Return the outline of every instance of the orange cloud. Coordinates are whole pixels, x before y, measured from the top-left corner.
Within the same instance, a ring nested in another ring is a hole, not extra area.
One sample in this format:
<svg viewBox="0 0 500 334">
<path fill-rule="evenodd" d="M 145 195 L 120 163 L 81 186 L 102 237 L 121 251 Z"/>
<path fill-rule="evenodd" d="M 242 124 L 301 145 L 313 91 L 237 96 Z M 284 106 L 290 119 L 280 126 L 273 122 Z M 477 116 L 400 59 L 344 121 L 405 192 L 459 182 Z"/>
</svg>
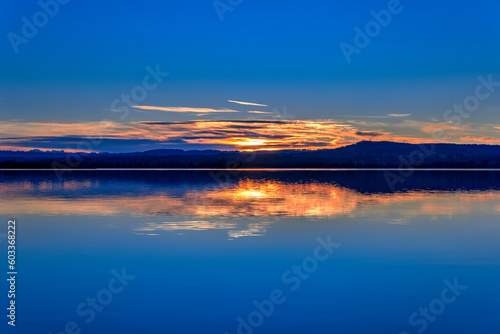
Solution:
<svg viewBox="0 0 500 334">
<path fill-rule="evenodd" d="M 470 143 L 474 143 L 493 144 L 500 144 L 500 139 L 496 138 L 488 137 L 479 137 L 471 136 L 468 136 L 460 138 L 462 142 Z"/>
<path fill-rule="evenodd" d="M 431 133 L 439 131 L 450 130 L 459 130 L 463 128 L 455 126 L 454 126 L 447 124 L 437 124 L 433 125 L 427 125 L 422 127 L 421 130 L 422 132 L 427 133 Z"/>
<path fill-rule="evenodd" d="M 70 123 L 62 123 L 48 122 L 46 123 L 38 122 L 1 121 L 0 122 L 0 138 L 27 136 L 33 137 L 38 136 L 92 136 L 96 137 L 106 133 L 115 132 L 126 133 L 127 126 L 119 123 L 109 122 L 92 122 Z"/>
<path fill-rule="evenodd" d="M 246 150 L 316 149 L 331 149 L 355 143 L 363 140 L 392 141 L 408 143 L 425 143 L 436 142 L 430 135 L 422 135 L 422 131 L 432 132 L 438 129 L 460 129 L 461 138 L 455 132 L 454 142 L 469 142 L 500 143 L 500 139 L 494 138 L 494 133 L 480 132 L 489 137 L 471 137 L 482 129 L 463 126 L 459 128 L 448 124 L 439 124 L 407 120 L 394 124 L 378 122 L 358 121 L 315 120 L 282 120 L 249 119 L 245 120 L 205 120 L 169 122 L 132 122 L 128 123 L 102 122 L 67 123 L 14 122 L 8 121 L 0 122 L 0 150 L 24 150 L 38 148 L 43 150 L 60 149 L 71 150 L 79 140 L 100 140 L 121 141 L 121 146 L 126 150 L 130 142 L 134 141 L 144 143 L 133 150 L 149 150 L 148 143 L 155 143 L 156 148 L 181 144 L 188 149 L 194 145 L 197 149 L 210 148 Z M 67 138 L 56 145 L 51 145 L 59 138 Z M 99 152 L 98 144 L 92 148 Z M 41 141 L 45 145 L 38 145 Z M 78 151 L 85 151 L 84 147 Z"/>
</svg>

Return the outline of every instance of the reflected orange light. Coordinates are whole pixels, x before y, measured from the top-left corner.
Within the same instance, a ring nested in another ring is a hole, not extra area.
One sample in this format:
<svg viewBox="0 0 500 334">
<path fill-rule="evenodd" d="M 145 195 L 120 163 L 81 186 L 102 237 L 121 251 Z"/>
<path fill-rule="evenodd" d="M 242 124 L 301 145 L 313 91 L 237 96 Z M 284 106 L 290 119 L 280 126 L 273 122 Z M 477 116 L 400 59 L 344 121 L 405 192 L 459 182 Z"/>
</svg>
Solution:
<svg viewBox="0 0 500 334">
<path fill-rule="evenodd" d="M 73 215 L 116 216 L 126 214 L 144 217 L 164 217 L 166 223 L 149 225 L 143 232 L 162 230 L 172 231 L 179 230 L 234 229 L 234 218 L 245 219 L 258 218 L 258 224 L 244 231 L 233 232 L 234 236 L 262 233 L 274 220 L 284 217 L 305 217 L 323 219 L 347 215 L 355 217 L 391 216 L 391 221 L 397 221 L 398 217 L 404 217 L 406 221 L 425 215 L 429 217 L 452 217 L 482 210 L 486 207 L 498 207 L 500 191 L 468 192 L 424 191 L 413 191 L 402 193 L 380 194 L 365 194 L 333 184 L 316 182 L 302 183 L 290 183 L 274 180 L 257 180 L 247 179 L 229 186 L 188 190 L 180 196 L 175 190 L 156 188 L 154 192 L 142 193 L 126 193 L 106 195 L 99 191 L 81 192 L 85 189 L 100 189 L 104 186 L 96 181 L 71 181 L 63 183 L 45 181 L 36 183 L 24 181 L 0 184 L 0 212 L 8 212 L 12 215 Z"/>
</svg>

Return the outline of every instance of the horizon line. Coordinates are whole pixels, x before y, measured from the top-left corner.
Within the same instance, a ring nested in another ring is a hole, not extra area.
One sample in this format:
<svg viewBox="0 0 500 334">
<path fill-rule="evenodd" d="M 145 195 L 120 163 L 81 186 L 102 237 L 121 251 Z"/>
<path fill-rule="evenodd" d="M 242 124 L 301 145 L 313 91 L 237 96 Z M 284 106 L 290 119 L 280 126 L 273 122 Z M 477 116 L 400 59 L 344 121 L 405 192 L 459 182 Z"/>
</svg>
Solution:
<svg viewBox="0 0 500 334">
<path fill-rule="evenodd" d="M 0 168 L 0 171 L 208 171 L 217 170 L 240 171 L 398 171 L 402 168 L 63 168 L 37 168 L 31 169 L 27 168 L 13 169 Z M 500 168 L 406 168 L 403 170 L 420 171 L 500 171 Z"/>
</svg>

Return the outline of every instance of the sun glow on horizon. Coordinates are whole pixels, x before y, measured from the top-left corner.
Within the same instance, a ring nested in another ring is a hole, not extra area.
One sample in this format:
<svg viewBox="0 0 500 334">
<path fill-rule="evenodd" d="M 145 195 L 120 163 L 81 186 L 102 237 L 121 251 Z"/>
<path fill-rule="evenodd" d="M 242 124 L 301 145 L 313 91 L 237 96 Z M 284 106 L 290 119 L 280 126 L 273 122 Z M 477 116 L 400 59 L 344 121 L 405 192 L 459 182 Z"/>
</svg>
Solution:
<svg viewBox="0 0 500 334">
<path fill-rule="evenodd" d="M 233 142 L 234 145 L 243 146 L 261 146 L 265 145 L 268 141 L 263 139 L 258 139 L 244 138 L 239 141 L 235 142 Z"/>
<path fill-rule="evenodd" d="M 437 142 L 464 143 L 499 144 L 500 138 L 496 137 L 499 130 L 492 126 L 486 128 L 479 124 L 470 124 L 464 129 L 445 123 L 425 122 L 406 120 L 391 124 L 379 122 L 374 123 L 352 120 L 341 121 L 331 120 L 280 120 L 247 119 L 243 120 L 222 120 L 166 121 L 135 121 L 127 123 L 110 122 L 54 123 L 0 121 L 0 150 L 13 150 L 28 151 L 32 149 L 39 149 L 43 151 L 60 150 L 67 152 L 137 152 L 163 148 L 204 149 L 255 151 L 302 150 L 335 149 L 362 141 L 388 141 L 417 144 Z M 431 134 L 438 130 L 445 130 L 450 137 L 445 140 L 434 140 Z M 27 134 L 19 137 L 19 133 Z M 481 138 L 477 135 L 481 131 Z"/>
</svg>

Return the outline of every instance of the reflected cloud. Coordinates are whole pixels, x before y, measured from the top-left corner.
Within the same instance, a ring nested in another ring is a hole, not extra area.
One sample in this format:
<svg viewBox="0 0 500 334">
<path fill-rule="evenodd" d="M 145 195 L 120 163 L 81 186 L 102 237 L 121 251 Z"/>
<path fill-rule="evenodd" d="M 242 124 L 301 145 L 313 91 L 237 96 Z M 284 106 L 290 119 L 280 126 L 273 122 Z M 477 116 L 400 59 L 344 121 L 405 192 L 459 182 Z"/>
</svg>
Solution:
<svg viewBox="0 0 500 334">
<path fill-rule="evenodd" d="M 141 228 L 136 229 L 136 231 L 143 232 L 148 232 L 161 230 L 168 231 L 196 230 L 200 231 L 204 230 L 219 229 L 231 229 L 236 228 L 236 224 L 229 222 L 206 221 L 200 220 L 193 220 L 191 221 L 177 221 L 173 222 L 153 223 L 147 223 L 147 227 Z"/>
<path fill-rule="evenodd" d="M 163 232 L 175 232 L 221 230 L 226 231 L 229 238 L 235 238 L 264 235 L 279 218 L 332 219 L 340 217 L 358 217 L 371 218 L 375 212 L 381 216 L 392 214 L 392 218 L 386 220 L 390 224 L 410 224 L 412 219 L 424 216 L 449 218 L 481 211 L 484 206 L 498 207 L 500 192 L 495 190 L 476 192 L 444 191 L 412 191 L 397 193 L 362 193 L 331 183 L 311 181 L 307 182 L 287 182 L 272 180 L 244 179 L 236 183 L 223 186 L 190 187 L 185 189 L 163 187 L 151 189 L 147 187 L 133 191 L 127 191 L 106 195 L 105 187 L 116 187 L 116 184 L 103 184 L 97 180 L 69 181 L 61 183 L 46 181 L 35 182 L 23 181 L 0 184 L 0 210 L 15 216 L 26 215 L 42 215 L 46 216 L 61 215 L 114 216 L 126 214 L 145 218 L 143 225 L 135 229 L 136 233 L 153 234 Z"/>
<path fill-rule="evenodd" d="M 152 232 L 164 231 L 173 232 L 178 232 L 184 234 L 185 231 L 196 231 L 219 230 L 223 230 L 227 231 L 228 238 L 233 239 L 245 237 L 263 236 L 267 231 L 267 226 L 271 223 L 267 222 L 250 222 L 246 228 L 241 229 L 241 223 L 235 221 L 225 220 L 212 221 L 206 220 L 194 220 L 190 221 L 167 221 L 159 223 L 155 222 L 150 222 L 146 224 L 146 227 L 136 229 L 137 234 L 148 235 Z"/>
<path fill-rule="evenodd" d="M 248 228 L 248 229 L 237 231 L 229 231 L 228 234 L 229 237 L 234 239 L 244 237 L 251 237 L 260 236 L 264 235 L 267 231 L 266 227 L 267 223 L 258 223 L 254 224 L 250 224 Z"/>
</svg>

